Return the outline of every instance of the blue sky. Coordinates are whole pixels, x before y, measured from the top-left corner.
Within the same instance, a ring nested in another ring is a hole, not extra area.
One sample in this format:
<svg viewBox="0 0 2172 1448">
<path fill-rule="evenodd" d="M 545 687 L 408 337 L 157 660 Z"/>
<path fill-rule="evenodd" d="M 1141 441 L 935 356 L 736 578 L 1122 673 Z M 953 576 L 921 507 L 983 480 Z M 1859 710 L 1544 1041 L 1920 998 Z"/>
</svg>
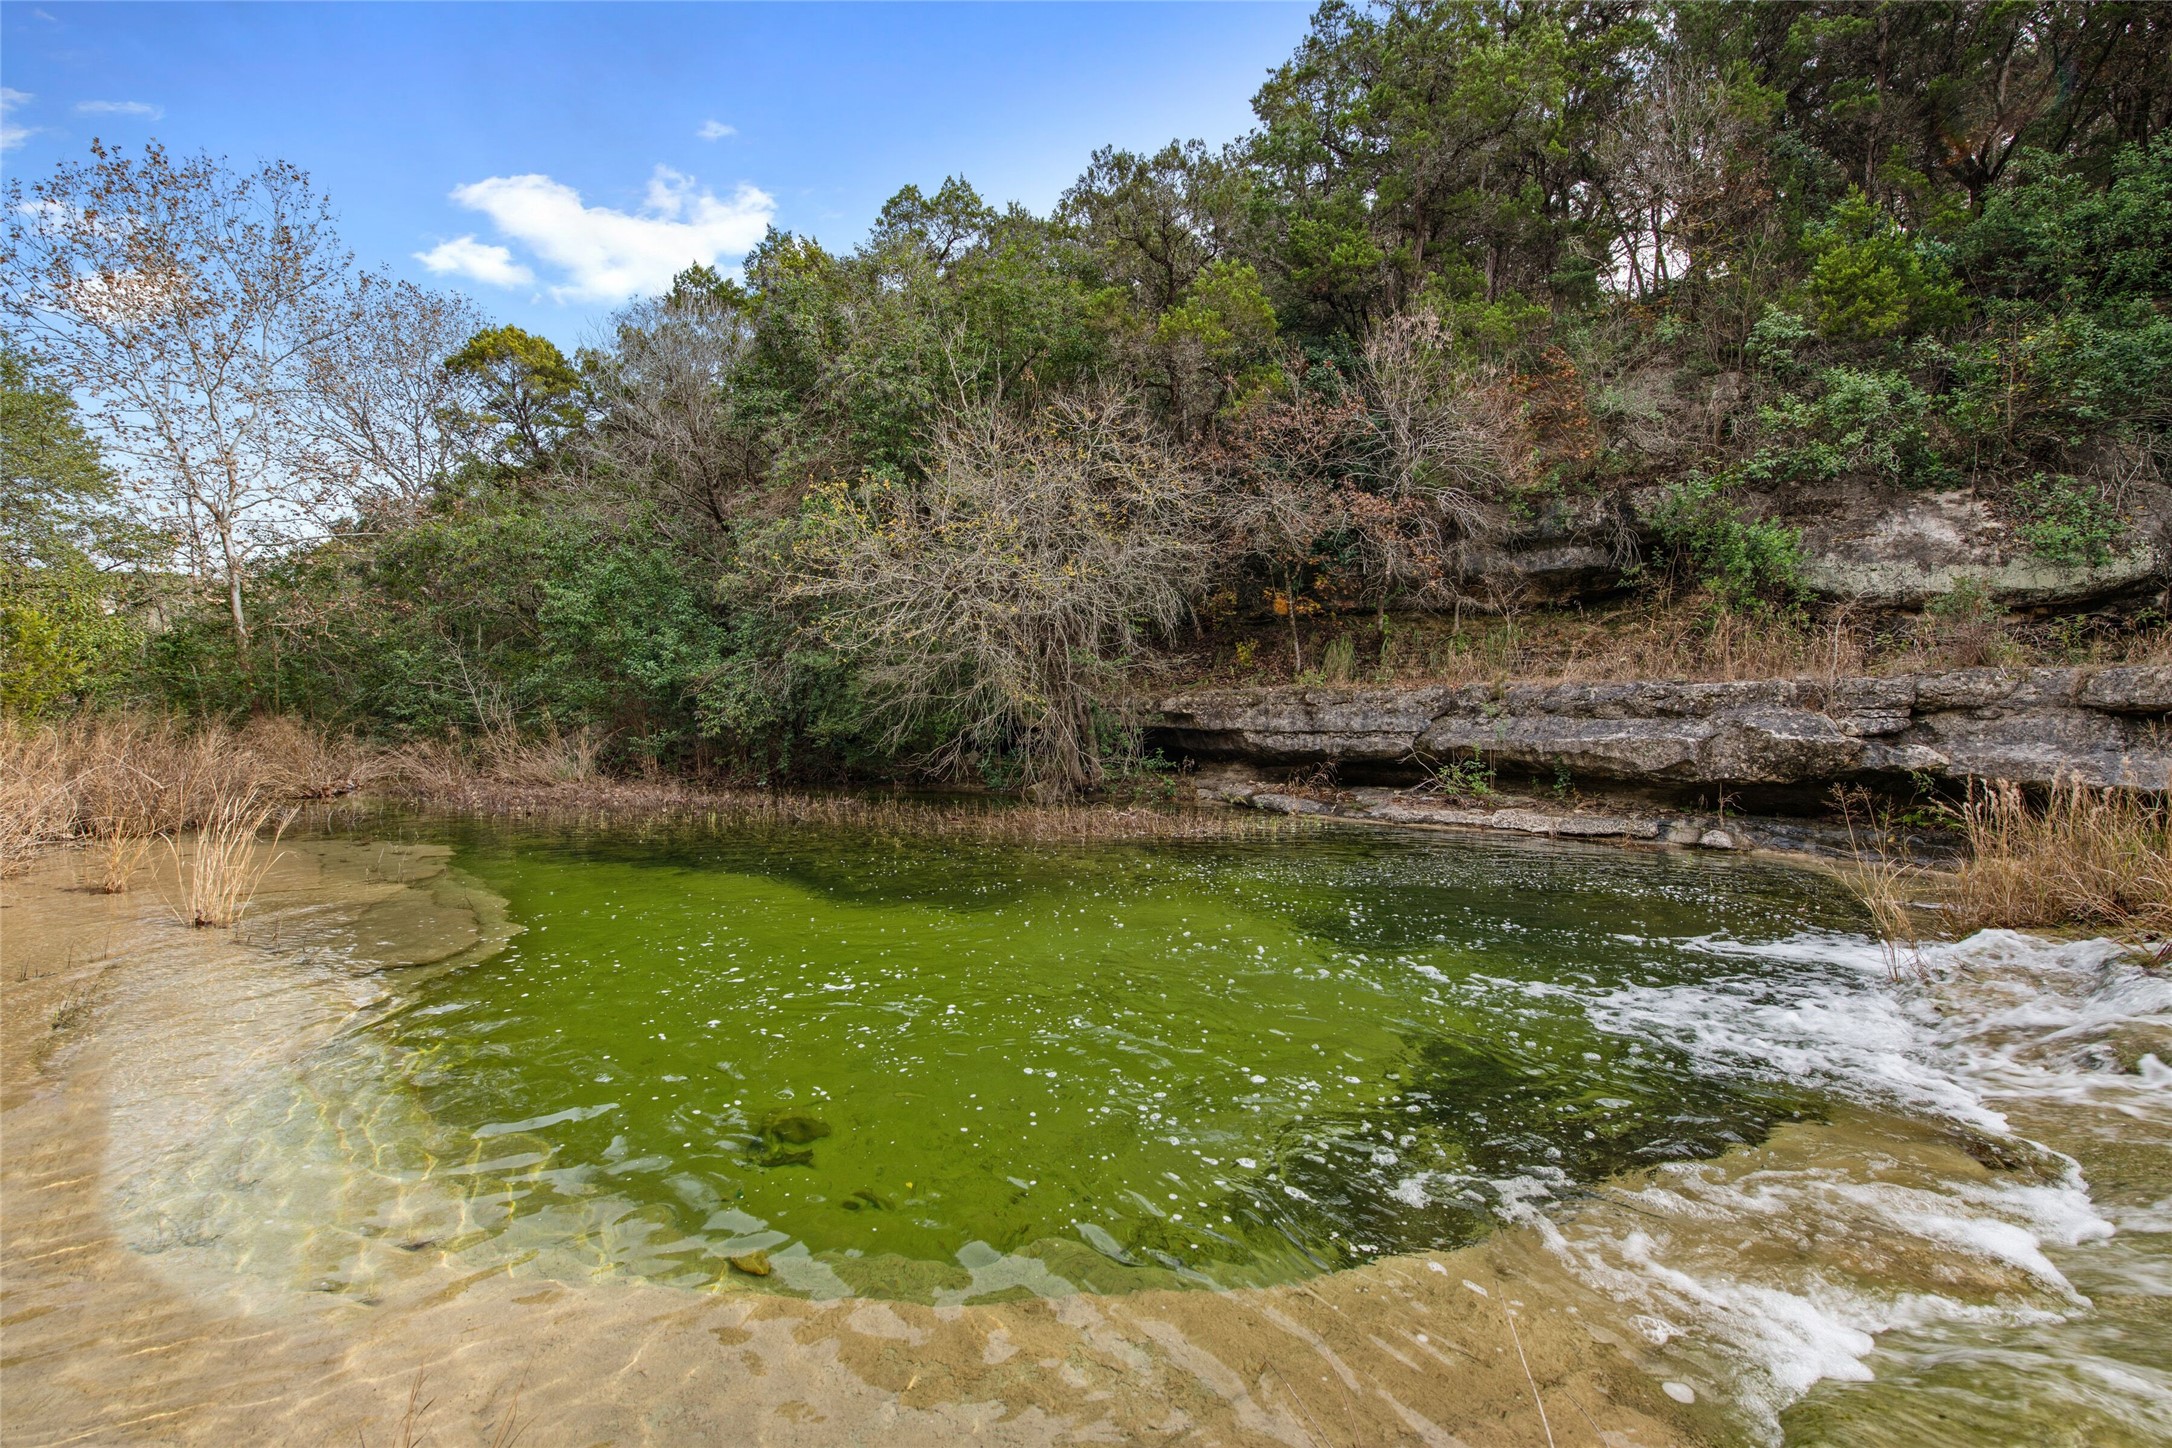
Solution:
<svg viewBox="0 0 2172 1448">
<path fill-rule="evenodd" d="M 63 4 L 0 4 L 0 83 L 8 92 L 0 171 L 27 180 L 100 137 L 131 148 L 154 136 L 176 151 L 208 150 L 239 163 L 279 156 L 303 167 L 335 202 L 345 239 L 364 262 L 467 292 L 494 315 L 574 344 L 622 299 L 703 252 L 730 266 L 767 222 L 849 247 L 897 187 L 962 173 L 988 198 L 1047 209 L 1103 143 L 1143 149 L 1196 135 L 1219 145 L 1250 126 L 1249 98 L 1270 68 L 1288 55 L 1310 22 L 1307 4 Z"/>
</svg>

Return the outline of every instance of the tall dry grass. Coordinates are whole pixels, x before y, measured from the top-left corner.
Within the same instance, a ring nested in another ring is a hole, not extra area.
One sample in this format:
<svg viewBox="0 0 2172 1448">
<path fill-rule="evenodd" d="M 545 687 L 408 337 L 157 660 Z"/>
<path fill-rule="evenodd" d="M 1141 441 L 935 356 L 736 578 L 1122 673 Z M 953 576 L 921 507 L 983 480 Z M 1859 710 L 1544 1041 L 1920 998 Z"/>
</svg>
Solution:
<svg viewBox="0 0 2172 1448">
<path fill-rule="evenodd" d="M 172 838 L 167 841 L 179 883 L 174 913 L 192 927 L 223 927 L 238 924 L 277 857 L 277 845 L 293 813 L 251 791 L 221 800 L 200 826 L 192 850 L 184 851 Z M 261 835 L 268 822 L 274 829 L 267 848 L 259 849 Z"/>
<path fill-rule="evenodd" d="M 1562 612 L 1479 619 L 1402 619 L 1390 624 L 1371 675 L 1380 682 L 1582 682 L 1639 679 L 1733 680 L 1782 677 L 1838 678 L 1870 672 L 1876 647 L 1868 625 L 1842 616 L 1822 623 L 1754 619 L 1681 605 L 1644 605 L 1605 612 Z"/>
<path fill-rule="evenodd" d="M 1833 795 L 1848 826 L 1853 856 L 1838 868 L 1842 881 L 1869 913 L 1896 975 L 1904 959 L 1919 966 L 1923 937 L 1952 938 L 1988 928 L 2024 929 L 2081 926 L 2156 943 L 2159 962 L 2172 960 L 2172 791 L 2162 794 L 2094 787 L 2069 777 L 2038 798 L 2010 781 L 1972 784 L 1965 800 L 1947 812 L 1967 851 L 1952 870 L 1930 870 L 1892 849 L 1898 833 L 1866 790 L 1837 788 Z"/>
<path fill-rule="evenodd" d="M 2091 626 L 2072 618 L 2036 622 L 1950 608 L 1903 624 L 1874 613 L 1778 618 L 1715 614 L 1698 601 L 1639 601 L 1612 608 L 1541 610 L 1502 616 L 1397 615 L 1322 619 L 1305 626 L 1304 656 L 1319 657 L 1337 639 L 1353 652 L 1349 678 L 1374 683 L 1606 682 L 1655 679 L 1723 681 L 1769 678 L 1827 679 L 2005 665 L 2128 665 L 2172 662 L 2172 627 Z M 1270 635 L 1287 626 L 1259 624 L 1249 636 L 1232 636 L 1170 671 L 1198 683 L 1265 686 L 1294 681 L 1288 640 Z"/>
<path fill-rule="evenodd" d="M 1904 850 L 1896 856 L 1893 843 L 1898 836 L 1892 826 L 1890 806 L 1882 807 L 1866 788 L 1835 786 L 1831 796 L 1843 816 L 1849 836 L 1851 856 L 1838 869 L 1841 881 L 1871 916 L 1890 974 L 1899 978 L 1904 962 L 1921 971 L 1920 904 L 1929 873 L 1909 859 Z"/>
<path fill-rule="evenodd" d="M 608 779 L 598 768 L 599 740 L 591 733 L 550 730 L 527 738 L 499 728 L 465 739 L 422 740 L 380 749 L 288 719 L 259 719 L 239 728 L 143 715 L 121 715 L 33 727 L 0 721 L 0 873 L 17 873 L 40 850 L 63 844 L 85 845 L 89 878 L 102 890 L 124 891 L 161 839 L 176 851 L 183 833 L 200 833 L 177 910 L 190 920 L 231 917 L 254 889 L 246 844 L 279 813 L 300 802 L 370 792 L 420 807 L 508 817 L 590 817 L 742 827 L 845 827 L 903 836 L 961 838 L 1024 843 L 1099 840 L 1201 839 L 1282 834 L 1305 827 L 1292 818 L 1180 805 L 1036 804 L 703 787 L 670 779 Z"/>
<path fill-rule="evenodd" d="M 430 772 L 404 772 L 394 791 L 413 803 L 481 816 L 579 823 L 619 821 L 733 830 L 842 828 L 907 839 L 956 839 L 1015 844 L 1256 838 L 1287 835 L 1318 827 L 1317 820 L 1188 804 L 1033 803 L 1004 800 L 947 800 L 909 795 L 829 794 L 770 789 L 708 789 L 666 781 L 596 779 L 576 787 L 521 784 L 488 777 L 469 767 L 448 767 L 440 754 Z"/>
<path fill-rule="evenodd" d="M 88 841 L 99 887 L 115 893 L 126 888 L 155 840 L 215 826 L 231 828 L 237 810 L 269 801 L 328 798 L 361 788 L 384 773 L 385 758 L 347 738 L 284 719 L 254 720 L 239 730 L 216 722 L 186 722 L 168 717 L 125 713 L 37 725 L 0 720 L 0 874 L 17 873 L 39 850 L 74 841 Z"/>
<path fill-rule="evenodd" d="M 2035 801 L 2011 782 L 1974 787 L 1954 814 L 1970 850 L 1941 909 L 1953 928 L 1963 931 L 1995 926 L 2014 928 L 2083 924 L 2162 937 L 2172 936 L 2172 797 L 2093 787 L 2069 778 Z"/>
</svg>

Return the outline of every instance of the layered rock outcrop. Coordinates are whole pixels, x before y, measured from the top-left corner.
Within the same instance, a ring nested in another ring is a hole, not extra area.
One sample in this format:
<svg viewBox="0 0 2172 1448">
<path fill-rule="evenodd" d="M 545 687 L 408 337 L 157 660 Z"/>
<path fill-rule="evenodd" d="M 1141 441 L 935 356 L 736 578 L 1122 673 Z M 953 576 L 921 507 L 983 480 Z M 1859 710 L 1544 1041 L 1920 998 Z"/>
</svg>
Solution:
<svg viewBox="0 0 2172 1448">
<path fill-rule="evenodd" d="M 2130 788 L 2163 789 L 2172 783 L 2172 666 L 1982 669 L 1935 674 L 1815 680 L 1306 687 L 1192 692 L 1162 700 L 1152 735 L 1161 748 L 1195 757 L 1283 767 L 1335 762 L 1391 771 L 1479 754 L 1497 768 L 1660 785 L 1795 785 L 1919 775 L 2048 784 L 2061 777 Z"/>
<path fill-rule="evenodd" d="M 2140 479 L 2124 489 L 2119 537 L 2096 563 L 2056 562 L 2041 556 L 1989 500 L 1971 489 L 1927 493 L 1855 483 L 1799 484 L 1769 494 L 1746 488 L 1735 500 L 1748 512 L 1798 530 L 1804 589 L 1818 601 L 1860 609 L 1916 611 L 1959 593 L 2003 611 L 2166 607 L 2172 580 L 2172 486 Z M 1660 551 L 1654 525 L 1669 489 L 1654 485 L 1611 494 L 1558 499 L 1502 522 L 1498 530 L 1467 544 L 1452 561 L 1451 576 L 1462 594 L 1481 606 L 1547 607 L 1617 596 L 1631 586 L 1631 569 Z"/>
</svg>

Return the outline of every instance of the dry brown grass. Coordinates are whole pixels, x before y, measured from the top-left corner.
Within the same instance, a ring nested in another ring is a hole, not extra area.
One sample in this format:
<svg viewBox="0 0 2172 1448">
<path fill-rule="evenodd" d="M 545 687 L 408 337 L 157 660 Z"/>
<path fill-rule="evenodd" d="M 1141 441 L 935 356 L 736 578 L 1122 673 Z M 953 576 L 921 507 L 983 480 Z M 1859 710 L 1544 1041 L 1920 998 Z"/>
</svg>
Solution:
<svg viewBox="0 0 2172 1448">
<path fill-rule="evenodd" d="M 1928 872 L 1891 848 L 1895 837 L 1888 811 L 1881 813 L 1878 803 L 1865 789 L 1836 787 L 1832 794 L 1848 829 L 1852 857 L 1838 866 L 1840 880 L 1870 914 L 1891 975 L 1899 977 L 1904 963 L 1921 970 L 1920 901 Z"/>
<path fill-rule="evenodd" d="M 126 891 L 146 855 L 160 835 L 123 827 L 92 838 L 91 851 L 96 870 L 99 890 L 107 894 L 118 894 Z"/>
<path fill-rule="evenodd" d="M 424 768 L 402 769 L 392 793 L 414 805 L 488 817 L 574 821 L 625 821 L 735 829 L 842 828 L 907 838 L 951 838 L 1025 844 L 1125 840 L 1197 840 L 1280 836 L 1313 827 L 1316 821 L 1174 802 L 1163 805 L 1096 803 L 1024 803 L 1001 799 L 962 800 L 909 795 L 834 794 L 768 789 L 709 789 L 680 782 L 594 778 L 575 785 L 522 784 L 498 779 L 435 750 L 423 756 Z"/>
<path fill-rule="evenodd" d="M 1869 629 L 1844 618 L 1816 625 L 1711 615 L 1701 608 L 1638 606 L 1615 610 L 1464 618 L 1410 616 L 1354 623 L 1341 635 L 1358 644 L 1355 680 L 1378 683 L 1436 683 L 1567 682 L 1639 679 L 1726 680 L 1779 677 L 1842 677 L 1871 671 L 1874 649 Z M 1288 681 L 1289 650 L 1262 643 L 1212 667 L 1212 682 L 1263 684 Z M 1307 655 L 1324 657 L 1328 641 L 1323 633 L 1308 644 Z"/>
<path fill-rule="evenodd" d="M 1507 616 L 1370 616 L 1321 621 L 1309 626 L 1302 652 L 1307 659 L 1323 659 L 1331 642 L 1345 639 L 1355 656 L 1351 681 L 1375 683 L 1541 683 L 1665 679 L 1723 681 L 1763 678 L 1834 678 L 2005 665 L 2110 665 L 2172 662 L 2172 628 L 2122 628 L 2106 621 L 2065 619 L 2031 623 L 1952 612 L 1907 621 L 1839 614 L 1816 620 L 1715 616 L 1702 603 L 1640 601 L 1609 608 L 1531 612 Z M 1224 636 L 1213 653 L 1173 661 L 1166 674 L 1195 684 L 1269 686 L 1293 681 L 1287 625 L 1278 623 L 1249 637 Z M 1305 682 L 1327 682 L 1315 669 Z"/>
<path fill-rule="evenodd" d="M 264 876 L 276 861 L 278 842 L 293 814 L 252 791 L 219 801 L 197 831 L 193 849 L 186 851 L 169 838 L 179 887 L 174 913 L 191 927 L 226 927 L 240 922 Z M 272 823 L 273 835 L 265 848 L 258 848 L 266 823 Z"/>
<path fill-rule="evenodd" d="M 1955 814 L 1971 851 L 1952 886 L 1942 912 L 1952 927 L 1963 932 L 1989 927 L 2021 928 L 2081 924 L 2160 937 L 2172 936 L 2172 804 L 2166 796 L 2097 788 L 2069 779 L 2035 802 L 2010 782 L 1974 788 Z"/>
<path fill-rule="evenodd" d="M 0 877 L 21 872 L 44 845 L 73 833 L 74 802 L 56 742 L 46 735 L 0 722 Z"/>
<path fill-rule="evenodd" d="M 160 839 L 187 865 L 176 912 L 194 923 L 228 923 L 244 909 L 255 884 L 250 843 L 272 817 L 301 802 L 368 792 L 424 808 L 509 817 L 605 818 L 742 827 L 834 826 L 912 837 L 952 837 L 1025 843 L 1100 840 L 1199 839 L 1274 835 L 1304 828 L 1296 819 L 1182 804 L 1017 804 L 1010 801 L 712 788 L 669 779 L 619 780 L 600 774 L 594 735 L 553 731 L 525 739 L 497 730 L 469 740 L 422 740 L 391 749 L 371 748 L 292 720 L 258 719 L 241 728 L 123 715 L 36 727 L 0 723 L 0 871 L 18 871 L 40 850 L 67 843 L 87 846 L 86 878 L 102 890 L 124 891 Z M 193 851 L 182 851 L 179 837 L 192 830 L 201 835 Z"/>
<path fill-rule="evenodd" d="M 0 721 L 0 874 L 20 870 L 38 850 L 77 840 L 90 842 L 100 889 L 124 890 L 154 840 L 231 822 L 240 803 L 326 798 L 352 791 L 379 777 L 385 758 L 347 738 L 288 720 L 256 720 L 241 728 L 140 714 L 113 714 L 40 725 Z"/>
<path fill-rule="evenodd" d="M 2160 962 L 2172 959 L 2172 795 L 2097 788 L 2069 778 L 2038 799 L 2010 781 L 1973 785 L 1966 800 L 1948 812 L 1967 852 L 1956 868 L 1932 870 L 1894 852 L 1891 842 L 1899 836 L 1865 790 L 1836 790 L 1834 796 L 1848 826 L 1855 857 L 1839 866 L 1840 878 L 1870 914 L 1896 975 L 1904 959 L 1919 967 L 1923 937 L 1954 938 L 1988 928 L 2028 929 L 2082 927 L 2155 944 Z"/>
</svg>

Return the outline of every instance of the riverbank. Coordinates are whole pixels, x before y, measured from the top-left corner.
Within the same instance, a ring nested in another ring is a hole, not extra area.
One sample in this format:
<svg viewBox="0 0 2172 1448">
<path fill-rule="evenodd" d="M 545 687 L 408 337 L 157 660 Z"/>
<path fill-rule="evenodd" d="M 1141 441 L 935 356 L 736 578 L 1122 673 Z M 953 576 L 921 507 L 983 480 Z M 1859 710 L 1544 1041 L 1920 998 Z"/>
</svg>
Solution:
<svg viewBox="0 0 2172 1448">
<path fill-rule="evenodd" d="M 98 859 L 103 888 L 120 891 L 160 841 L 210 825 L 234 848 L 300 810 L 321 816 L 388 805 L 508 820 L 559 818 L 785 828 L 843 826 L 906 836 L 1034 842 L 1258 838 L 1332 822 L 1807 856 L 1841 864 L 1891 933 L 1913 938 L 1996 927 L 2108 929 L 2163 951 L 2172 940 L 2172 823 L 2164 792 L 2135 784 L 2172 771 L 2172 667 L 2123 666 L 2083 670 L 1992 670 L 1821 683 L 1813 680 L 1446 688 L 1308 688 L 1182 695 L 1162 703 L 1157 737 L 1184 761 L 1094 800 L 1034 803 L 991 793 L 731 787 L 652 772 L 628 779 L 601 771 L 592 739 L 555 734 L 375 745 L 286 718 L 255 719 L 242 728 L 129 715 L 97 717 L 0 734 L 0 877 L 60 844 L 82 844 Z"/>
</svg>

